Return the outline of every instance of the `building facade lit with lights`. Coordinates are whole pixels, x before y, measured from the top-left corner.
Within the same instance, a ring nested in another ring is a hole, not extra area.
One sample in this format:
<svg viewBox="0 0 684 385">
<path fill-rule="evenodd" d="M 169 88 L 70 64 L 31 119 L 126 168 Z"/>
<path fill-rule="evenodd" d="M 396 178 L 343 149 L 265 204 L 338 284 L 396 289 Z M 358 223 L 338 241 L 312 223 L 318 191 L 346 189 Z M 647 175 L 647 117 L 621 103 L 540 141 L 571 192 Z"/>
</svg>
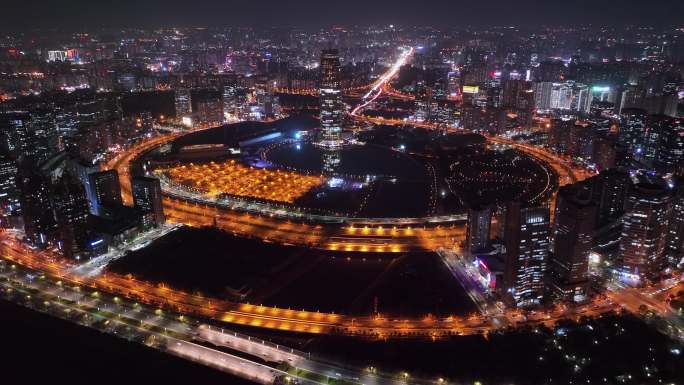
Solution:
<svg viewBox="0 0 684 385">
<path fill-rule="evenodd" d="M 587 299 L 589 285 L 588 268 L 589 256 L 592 246 L 595 223 L 597 212 L 597 206 L 591 199 L 591 191 L 578 184 L 562 187 L 558 193 L 554 219 L 554 248 L 549 268 L 550 274 L 549 285 L 554 297 L 561 301 L 582 302 Z"/>
<path fill-rule="evenodd" d="M 544 278 L 546 271 L 549 248 L 550 216 L 549 207 L 545 206 L 533 207 L 524 207 L 518 202 L 512 202 L 507 205 L 504 237 L 506 249 L 506 258 L 504 274 L 504 281 L 505 299 L 513 305 L 519 307 L 537 306 L 541 304 L 544 296 Z"/>
<path fill-rule="evenodd" d="M 341 95 L 340 62 L 337 49 L 329 49 L 322 52 L 320 66 L 321 70 L 320 87 L 320 112 L 321 134 L 319 144 L 326 148 L 339 148 L 342 144 L 341 134 L 342 128 L 342 122 L 344 114 L 344 107 Z"/>
<path fill-rule="evenodd" d="M 633 281 L 649 280 L 657 276 L 664 266 L 665 260 L 665 251 L 667 231 L 672 208 L 672 193 L 663 186 L 643 183 L 631 185 L 625 197 L 625 212 L 622 222 L 623 226 L 620 243 L 620 253 L 623 259 L 623 275 Z"/>
</svg>

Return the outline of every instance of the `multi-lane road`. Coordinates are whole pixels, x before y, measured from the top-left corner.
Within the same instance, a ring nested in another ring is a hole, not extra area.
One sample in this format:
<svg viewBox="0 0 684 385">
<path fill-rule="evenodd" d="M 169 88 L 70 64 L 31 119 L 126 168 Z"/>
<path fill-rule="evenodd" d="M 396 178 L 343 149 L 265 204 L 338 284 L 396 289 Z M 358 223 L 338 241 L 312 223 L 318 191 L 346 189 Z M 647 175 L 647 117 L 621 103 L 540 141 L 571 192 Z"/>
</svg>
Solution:
<svg viewBox="0 0 684 385">
<path fill-rule="evenodd" d="M 279 377 L 288 377 L 302 384 L 321 384 L 320 378 L 330 378 L 341 384 L 407 384 L 405 380 L 395 375 L 368 371 L 363 368 L 340 366 L 307 353 L 229 330 L 209 325 L 183 314 L 158 308 L 126 298 L 115 296 L 88 286 L 71 283 L 16 264 L 0 261 L 0 297 L 45 313 L 124 338 L 140 342 L 157 349 L 263 384 L 272 384 Z M 435 382 L 428 379 L 412 379 L 411 384 L 429 384 Z"/>
</svg>

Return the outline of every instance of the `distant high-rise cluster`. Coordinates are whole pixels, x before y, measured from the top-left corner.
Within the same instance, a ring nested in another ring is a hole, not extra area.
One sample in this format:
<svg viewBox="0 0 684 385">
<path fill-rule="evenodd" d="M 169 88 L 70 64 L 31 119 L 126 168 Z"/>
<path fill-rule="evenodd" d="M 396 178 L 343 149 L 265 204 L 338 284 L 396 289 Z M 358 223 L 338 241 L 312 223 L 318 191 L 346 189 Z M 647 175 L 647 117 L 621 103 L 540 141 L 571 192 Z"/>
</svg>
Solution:
<svg viewBox="0 0 684 385">
<path fill-rule="evenodd" d="M 533 307 L 559 303 L 585 303 L 616 279 L 639 287 L 666 278 L 684 266 L 684 113 L 684 47 L 681 29 L 665 26 L 650 28 L 458 28 L 369 26 L 302 31 L 298 29 L 189 28 L 124 30 L 114 35 L 104 30 L 82 35 L 56 33 L 37 41 L 28 35 L 8 34 L 0 45 L 0 225 L 25 232 L 25 241 L 39 248 L 56 248 L 73 261 L 91 258 L 165 223 L 162 181 L 152 178 L 151 164 L 170 153 L 171 162 L 215 156 L 240 158 L 254 167 L 268 167 L 267 152 L 290 145 L 302 154 L 313 144 L 322 161 L 319 169 L 336 192 L 316 191 L 300 199 L 321 203 L 314 207 L 278 207 L 278 216 L 343 215 L 328 200 L 334 195 L 359 197 L 362 208 L 345 209 L 343 214 L 374 212 L 373 199 L 388 191 L 401 191 L 406 182 L 390 171 L 372 175 L 340 161 L 347 145 L 382 146 L 393 157 L 409 157 L 424 165 L 426 178 L 410 182 L 425 187 L 431 218 L 398 218 L 391 227 L 445 219 L 462 228 L 462 237 L 444 237 L 446 244 L 487 278 L 487 295 L 515 307 Z M 150 162 L 133 162 L 128 169 L 109 169 L 127 150 L 161 135 L 188 135 L 211 143 L 173 142 L 150 151 Z M 487 160 L 470 163 L 478 172 L 460 174 L 462 184 L 471 188 L 472 200 L 454 196 L 447 174 L 473 156 Z M 387 226 L 367 235 L 372 240 L 353 251 L 405 250 L 386 235 Z M 292 127 L 274 129 L 267 123 L 291 116 Z M 459 146 L 463 132 L 481 139 L 481 144 Z M 527 159 L 540 171 L 533 174 L 515 173 Z M 527 183 L 545 185 L 546 192 L 533 197 Z M 412 206 L 408 198 L 396 193 L 396 207 Z M 511 160 L 507 166 L 485 156 L 495 153 Z"/>
</svg>

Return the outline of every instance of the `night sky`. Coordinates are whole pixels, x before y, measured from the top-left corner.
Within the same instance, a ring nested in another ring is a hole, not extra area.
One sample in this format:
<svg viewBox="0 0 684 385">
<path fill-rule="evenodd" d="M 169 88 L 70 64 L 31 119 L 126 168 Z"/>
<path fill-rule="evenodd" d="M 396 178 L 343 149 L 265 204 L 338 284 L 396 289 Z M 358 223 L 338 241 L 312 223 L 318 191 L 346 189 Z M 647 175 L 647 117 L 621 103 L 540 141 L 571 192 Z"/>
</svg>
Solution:
<svg viewBox="0 0 684 385">
<path fill-rule="evenodd" d="M 536 26 L 540 24 L 619 24 L 630 23 L 656 25 L 684 24 L 684 0 L 452 0 L 224 0 L 2 0 L 0 7 L 2 18 L 1 29 L 53 28 L 78 29 L 105 26 L 213 25 L 218 26 L 244 25 L 305 26 L 321 26 L 335 24 L 350 24 L 389 23 L 446 26 L 509 24 Z"/>
</svg>

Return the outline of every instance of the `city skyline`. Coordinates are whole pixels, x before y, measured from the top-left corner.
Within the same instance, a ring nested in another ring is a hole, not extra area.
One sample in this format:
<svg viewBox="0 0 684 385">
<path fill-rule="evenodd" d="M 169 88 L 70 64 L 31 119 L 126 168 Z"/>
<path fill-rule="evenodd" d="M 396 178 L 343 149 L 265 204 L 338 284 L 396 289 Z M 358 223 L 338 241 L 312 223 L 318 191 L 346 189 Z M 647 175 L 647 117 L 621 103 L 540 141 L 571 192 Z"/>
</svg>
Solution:
<svg viewBox="0 0 684 385">
<path fill-rule="evenodd" d="M 501 2 L 356 3 L 301 2 L 287 8 L 274 2 L 125 2 L 115 5 L 75 1 L 62 7 L 43 5 L 53 13 L 49 23 L 14 4 L 9 12 L 17 18 L 33 15 L 31 29 L 11 28 L 0 36 L 0 310 L 0 345 L 8 352 L 0 378 L 9 382 L 68 381 L 72 383 L 139 383 L 148 375 L 136 371 L 136 363 L 144 363 L 156 382 L 198 382 L 206 375 L 224 383 L 346 385 L 675 384 L 684 376 L 684 27 L 664 23 L 680 6 L 653 3 L 541 4 L 520 0 L 510 12 Z M 615 26 L 588 25 L 606 9 Z M 524 26 L 492 26 L 499 17 Z M 639 26 L 627 26 L 627 14 L 640 17 Z M 657 15 L 661 23 L 653 28 L 643 23 Z M 293 24 L 274 28 L 271 17 Z M 225 13 L 233 11 L 240 22 L 231 24 Z M 454 15 L 473 24 L 451 23 Z M 204 27 L 193 25 L 201 13 Z"/>
<path fill-rule="evenodd" d="M 676 16 L 684 11 L 684 5 L 676 0 L 656 0 L 647 4 L 637 0 L 595 2 L 582 0 L 567 4 L 552 1 L 522 0 L 512 3 L 502 0 L 490 0 L 478 3 L 448 0 L 431 0 L 419 3 L 408 1 L 394 2 L 387 0 L 364 2 L 357 0 L 322 4 L 314 0 L 301 0 L 285 3 L 275 0 L 264 0 L 260 2 L 201 0 L 189 4 L 180 0 L 150 0 L 143 2 L 124 0 L 115 4 L 77 0 L 55 6 L 46 0 L 30 0 L 22 2 L 11 2 L 4 7 L 9 12 L 31 12 L 34 23 L 20 23 L 10 20 L 2 29 L 24 30 L 57 28 L 76 31 L 82 29 L 96 29 L 102 27 L 140 27 L 149 26 L 160 27 L 183 26 L 246 27 L 322 27 L 334 25 L 377 24 L 419 25 L 458 28 L 473 26 L 509 25 L 524 28 L 533 28 L 537 26 L 605 25 L 616 27 L 628 25 L 667 25 L 676 26 L 680 21 Z"/>
</svg>

